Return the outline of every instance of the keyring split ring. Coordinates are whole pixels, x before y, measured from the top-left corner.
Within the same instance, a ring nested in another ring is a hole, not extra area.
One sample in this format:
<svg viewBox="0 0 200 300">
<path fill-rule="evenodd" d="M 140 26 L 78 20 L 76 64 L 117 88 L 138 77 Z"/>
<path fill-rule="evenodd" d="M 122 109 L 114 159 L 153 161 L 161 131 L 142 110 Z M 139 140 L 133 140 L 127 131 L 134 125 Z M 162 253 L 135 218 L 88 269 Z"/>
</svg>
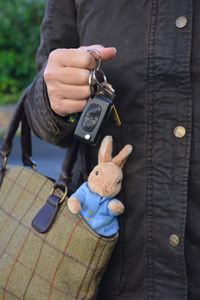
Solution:
<svg viewBox="0 0 200 300">
<path fill-rule="evenodd" d="M 91 97 L 93 97 L 95 93 L 94 87 L 95 85 L 93 81 L 93 71 L 90 71 L 88 82 L 90 90 Z"/>
<path fill-rule="evenodd" d="M 102 69 L 96 69 L 95 71 L 94 69 L 92 76 L 93 76 L 93 80 L 95 83 L 95 84 L 99 85 L 103 82 L 107 82 L 107 79 L 105 74 Z"/>
<path fill-rule="evenodd" d="M 102 69 L 98 69 L 94 70 L 91 70 L 89 75 L 88 84 L 89 84 L 91 97 L 93 97 L 95 94 L 98 88 L 101 84 L 105 82 L 106 83 L 107 83 L 107 79 L 105 74 Z"/>
<path fill-rule="evenodd" d="M 96 60 L 98 63 L 96 69 L 90 71 L 88 82 L 90 89 L 90 93 L 92 98 L 94 96 L 98 88 L 103 82 L 107 82 L 107 79 L 105 74 L 101 68 L 102 60 L 101 56 L 98 50 L 94 49 L 91 49 L 87 50 Z"/>
<path fill-rule="evenodd" d="M 96 59 L 97 63 L 97 66 L 95 70 L 99 70 L 101 66 L 102 62 L 102 59 L 100 54 L 98 50 L 94 49 L 88 49 L 90 50 L 86 50 Z"/>
</svg>

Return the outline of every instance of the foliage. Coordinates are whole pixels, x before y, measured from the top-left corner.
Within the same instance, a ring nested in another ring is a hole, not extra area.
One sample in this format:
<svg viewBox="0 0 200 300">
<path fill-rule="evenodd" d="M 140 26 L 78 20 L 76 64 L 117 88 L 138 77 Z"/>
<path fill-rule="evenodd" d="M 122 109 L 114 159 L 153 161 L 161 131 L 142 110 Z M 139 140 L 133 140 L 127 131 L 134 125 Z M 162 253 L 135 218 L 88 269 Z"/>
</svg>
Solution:
<svg viewBox="0 0 200 300">
<path fill-rule="evenodd" d="M 1 6 L 0 15 L 1 22 L 0 35 L 0 104 L 10 103 L 16 101 L 19 95 L 25 87 L 30 83 L 34 76 L 35 70 L 35 53 L 39 43 L 39 30 L 44 10 L 44 0 L 0 0 L 0 8 Z"/>
</svg>

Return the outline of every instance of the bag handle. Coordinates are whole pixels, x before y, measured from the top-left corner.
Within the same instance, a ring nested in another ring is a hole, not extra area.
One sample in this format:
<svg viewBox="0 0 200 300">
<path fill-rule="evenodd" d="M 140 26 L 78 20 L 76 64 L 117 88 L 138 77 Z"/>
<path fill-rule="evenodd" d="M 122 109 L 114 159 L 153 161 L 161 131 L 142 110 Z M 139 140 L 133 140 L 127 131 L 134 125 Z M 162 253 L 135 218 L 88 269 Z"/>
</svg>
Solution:
<svg viewBox="0 0 200 300">
<path fill-rule="evenodd" d="M 38 212 L 32 221 L 32 225 L 34 229 L 41 233 L 47 232 L 52 226 L 63 201 L 64 201 L 67 195 L 67 185 L 71 178 L 71 172 L 77 157 L 79 145 L 79 143 L 75 138 L 72 145 L 67 149 L 64 160 L 62 166 L 59 178 L 54 184 L 53 188 L 46 202 Z M 24 109 L 24 102 L 26 98 L 30 85 L 25 91 L 20 99 L 16 109 L 11 120 L 7 130 L 4 136 L 3 143 L 0 149 L 0 187 L 6 170 L 7 160 L 12 150 L 13 140 L 21 121 L 21 136 L 22 158 L 23 164 L 32 168 L 35 169 L 36 167 L 35 163 L 31 160 L 32 150 L 31 132 Z M 61 190 L 63 193 L 62 197 L 58 196 L 56 192 L 57 189 Z"/>
<path fill-rule="evenodd" d="M 78 143 L 75 139 L 73 143 L 73 144 L 69 147 L 65 155 L 65 159 L 64 159 L 59 179 L 55 181 L 54 186 L 47 200 L 34 217 L 32 221 L 32 226 L 37 232 L 41 233 L 45 233 L 50 230 L 53 224 L 61 206 L 63 202 L 66 198 L 68 192 L 67 187 L 67 183 L 70 181 L 71 177 L 71 171 L 76 159 L 78 151 Z M 59 197 L 56 193 L 57 188 L 63 192 L 63 196 Z"/>
<path fill-rule="evenodd" d="M 25 92 L 20 99 L 16 109 L 9 124 L 9 126 L 7 129 L 6 133 L 4 134 L 3 143 L 0 149 L 0 153 L 4 160 L 8 160 L 7 159 L 10 154 L 12 148 L 13 140 L 19 126 L 23 113 L 24 109 L 23 106 L 25 94 Z"/>
<path fill-rule="evenodd" d="M 22 161 L 24 166 L 28 166 L 34 169 L 36 169 L 36 165 L 34 161 L 31 159 L 32 155 L 32 143 L 31 134 L 31 130 L 29 126 L 25 112 L 24 112 L 22 116 L 21 125 L 21 141 L 22 157 Z"/>
<path fill-rule="evenodd" d="M 32 85 L 29 85 L 22 95 L 18 103 L 15 111 L 12 117 L 8 127 L 5 133 L 3 138 L 3 142 L 0 148 L 0 187 L 1 185 L 6 168 L 8 158 L 12 150 L 13 141 L 21 121 L 21 139 L 22 157 L 22 161 L 24 166 L 28 166 L 36 170 L 36 163 L 31 159 L 32 153 L 31 128 L 30 129 L 24 109 L 24 103 L 28 92 Z M 67 183 L 71 180 L 71 172 L 77 156 L 78 150 L 78 141 L 74 140 L 71 146 L 67 149 L 64 160 L 62 165 L 60 174 L 59 178 L 54 185 L 54 189 L 60 188 L 60 189 L 65 192 Z"/>
<path fill-rule="evenodd" d="M 5 171 L 7 162 L 7 160 L 11 152 L 13 143 L 13 140 L 19 127 L 20 121 L 21 123 L 23 116 L 24 118 L 24 102 L 28 91 L 30 87 L 30 85 L 24 92 L 21 97 L 19 101 L 15 111 L 12 117 L 8 127 L 4 135 L 3 142 L 0 148 L 0 185 L 1 185 Z M 24 126 L 22 126 L 22 141 L 21 139 L 22 147 L 22 158 L 24 165 L 28 165 L 29 166 L 34 167 L 35 165 L 30 158 L 31 151 L 30 134 L 30 129 L 28 126 L 28 122 L 27 124 L 26 131 Z M 27 140 L 27 145 L 26 143 Z"/>
</svg>

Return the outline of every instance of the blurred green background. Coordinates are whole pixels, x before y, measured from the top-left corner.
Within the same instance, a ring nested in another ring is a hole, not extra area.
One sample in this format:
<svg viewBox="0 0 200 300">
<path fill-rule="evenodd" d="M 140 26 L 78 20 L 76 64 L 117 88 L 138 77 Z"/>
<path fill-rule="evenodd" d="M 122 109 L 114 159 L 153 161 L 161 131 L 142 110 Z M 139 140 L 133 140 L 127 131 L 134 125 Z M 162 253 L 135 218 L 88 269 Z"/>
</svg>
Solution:
<svg viewBox="0 0 200 300">
<path fill-rule="evenodd" d="M 0 18 L 1 22 L 0 29 L 0 105 L 16 102 L 23 89 L 32 81 L 35 73 L 35 56 L 36 50 L 39 44 L 39 34 L 40 26 L 44 11 L 45 0 L 0 0 Z"/>
</svg>

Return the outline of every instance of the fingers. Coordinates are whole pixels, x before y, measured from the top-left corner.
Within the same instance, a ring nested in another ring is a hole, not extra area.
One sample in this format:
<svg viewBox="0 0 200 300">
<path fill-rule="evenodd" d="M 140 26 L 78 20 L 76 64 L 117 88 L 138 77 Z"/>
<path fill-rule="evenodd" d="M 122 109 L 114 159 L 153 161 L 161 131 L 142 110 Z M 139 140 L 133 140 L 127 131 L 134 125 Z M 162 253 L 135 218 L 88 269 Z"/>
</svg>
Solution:
<svg viewBox="0 0 200 300">
<path fill-rule="evenodd" d="M 76 86 L 63 84 L 59 82 L 58 82 L 53 85 L 49 85 L 47 88 L 48 94 L 50 94 L 52 98 L 55 97 L 59 98 L 57 99 L 62 99 L 66 98 L 74 100 L 78 100 L 85 99 L 89 98 L 90 94 L 90 89 L 89 85 L 79 86 L 78 87 Z"/>
<path fill-rule="evenodd" d="M 90 50 L 96 50 L 99 52 L 101 59 L 106 61 L 111 59 L 115 56 L 117 51 L 116 48 L 112 47 L 104 47 L 100 45 L 93 45 L 89 46 L 83 46 L 77 49 L 57 49 L 51 52 L 49 58 L 50 60 L 59 64 L 62 66 L 78 68 L 86 69 L 91 70 L 95 69 L 97 65 L 96 60 L 99 56 L 92 55 L 87 51 Z"/>
<path fill-rule="evenodd" d="M 49 83 L 55 81 L 55 80 L 61 83 L 68 85 L 78 85 L 76 86 L 84 85 L 88 85 L 89 75 L 90 75 L 90 71 L 86 69 L 82 69 L 70 67 L 66 67 L 62 68 L 56 68 L 46 71 L 45 71 L 44 75 L 45 81 L 48 81 Z"/>
<path fill-rule="evenodd" d="M 89 46 L 83 46 L 78 49 L 81 49 L 86 51 L 91 50 L 97 50 L 99 53 L 102 60 L 105 61 L 112 59 L 116 55 L 117 49 L 113 47 L 104 47 L 101 45 L 93 45 Z M 93 55 L 97 58 L 95 59 L 98 59 L 98 56 L 96 55 L 97 56 Z"/>
<path fill-rule="evenodd" d="M 83 110 L 90 95 L 90 89 L 88 85 L 86 86 L 75 86 L 62 84 L 58 82 L 56 86 L 54 85 L 47 87 L 48 93 L 49 94 L 51 95 L 51 99 L 50 104 L 53 111 L 57 114 L 61 116 L 65 116 L 69 114 L 74 113 L 80 112 Z"/>
<path fill-rule="evenodd" d="M 46 84 L 51 107 L 54 112 L 61 116 L 82 111 L 86 103 L 86 99 L 88 99 L 90 95 L 89 79 L 90 71 L 96 69 L 99 57 L 89 53 L 88 50 L 97 50 L 103 61 L 104 60 L 108 60 L 113 58 L 116 53 L 116 49 L 112 47 L 108 47 L 106 48 L 100 45 L 92 45 L 78 48 L 79 49 L 56 49 L 50 53 L 46 67 L 44 71 L 44 80 Z"/>
<path fill-rule="evenodd" d="M 57 49 L 51 52 L 49 56 L 49 62 L 50 60 L 53 64 L 57 64 L 64 67 L 70 67 L 84 69 L 92 70 L 96 68 L 96 62 L 95 58 L 86 51 L 82 49 L 78 48 L 80 49 Z"/>
<path fill-rule="evenodd" d="M 62 99 L 59 102 L 57 98 L 52 98 L 50 104 L 53 111 L 57 114 L 64 117 L 65 116 L 69 115 L 69 114 L 81 112 L 84 108 L 87 102 L 85 99 L 81 100 Z"/>
</svg>

